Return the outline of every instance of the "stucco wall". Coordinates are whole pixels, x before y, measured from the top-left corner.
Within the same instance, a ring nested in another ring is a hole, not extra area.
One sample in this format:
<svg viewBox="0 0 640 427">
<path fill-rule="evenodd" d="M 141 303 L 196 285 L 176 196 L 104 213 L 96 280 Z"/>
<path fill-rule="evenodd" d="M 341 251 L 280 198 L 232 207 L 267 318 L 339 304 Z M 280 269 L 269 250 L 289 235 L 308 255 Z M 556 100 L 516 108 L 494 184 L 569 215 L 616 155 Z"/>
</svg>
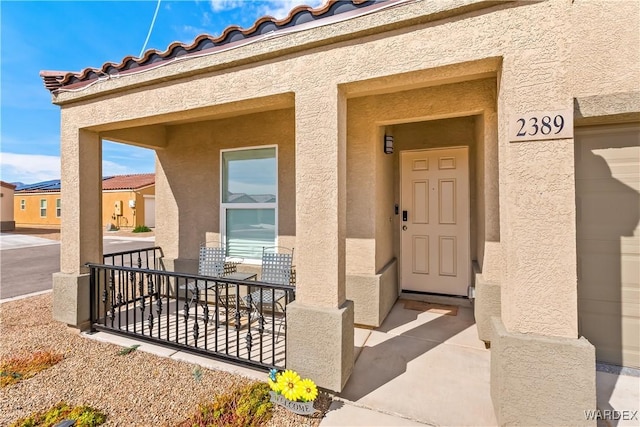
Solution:
<svg viewBox="0 0 640 427">
<path fill-rule="evenodd" d="M 122 228 L 133 228 L 137 226 L 144 225 L 144 203 L 143 194 L 155 194 L 155 185 L 138 191 L 107 191 L 103 192 L 102 204 L 103 208 L 102 225 L 105 226 L 110 223 Z M 122 216 L 116 216 L 114 204 L 118 201 L 122 201 Z M 129 203 L 130 199 L 135 201 L 135 208 L 131 208 Z"/>
<path fill-rule="evenodd" d="M 15 228 L 14 213 L 14 190 L 13 186 L 6 186 L 3 181 L 0 186 L 1 195 L 0 200 L 0 227 L 3 231 L 8 230 L 12 230 Z"/>
<path fill-rule="evenodd" d="M 167 132 L 167 148 L 157 152 L 156 201 L 156 210 L 163 215 L 157 215 L 156 243 L 164 248 L 165 256 L 170 258 L 197 259 L 199 245 L 205 242 L 205 233 L 210 232 L 220 233 L 220 173 L 221 149 L 277 145 L 278 169 L 278 245 L 295 248 L 295 185 L 294 130 L 293 109 L 286 109 L 225 119 L 171 126 Z"/>
<path fill-rule="evenodd" d="M 571 4 L 569 21 L 572 38 L 568 57 L 570 61 L 570 81 L 572 96 L 576 98 L 594 95 L 628 92 L 638 93 L 640 89 L 640 32 L 638 26 L 640 19 L 640 6 L 637 2 L 621 0 L 615 1 L 577 0 Z"/>
<path fill-rule="evenodd" d="M 60 193 L 41 193 L 37 194 L 19 193 L 14 196 L 14 200 L 13 204 L 14 208 L 15 220 L 17 224 L 32 225 L 60 225 L 61 221 L 61 217 L 56 217 L 56 200 L 61 198 Z M 46 217 L 41 217 L 40 212 L 40 200 L 45 198 L 47 205 Z M 25 200 L 25 210 L 21 210 L 21 200 Z"/>
</svg>

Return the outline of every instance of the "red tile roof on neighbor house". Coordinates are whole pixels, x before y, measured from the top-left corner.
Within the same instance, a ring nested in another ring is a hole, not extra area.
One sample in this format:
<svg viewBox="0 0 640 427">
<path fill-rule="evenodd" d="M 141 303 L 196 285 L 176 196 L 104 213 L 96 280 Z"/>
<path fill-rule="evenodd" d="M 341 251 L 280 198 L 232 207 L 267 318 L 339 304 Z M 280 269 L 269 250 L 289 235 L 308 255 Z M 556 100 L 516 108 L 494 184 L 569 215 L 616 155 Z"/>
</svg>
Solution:
<svg viewBox="0 0 640 427">
<path fill-rule="evenodd" d="M 255 21 L 251 27 L 246 29 L 233 25 L 227 27 L 220 36 L 216 37 L 206 34 L 199 35 L 191 44 L 174 42 L 163 52 L 151 49 L 143 53 L 142 57 L 126 56 L 120 63 L 106 62 L 99 68 L 85 68 L 79 72 L 57 71 L 44 70 L 40 72 L 45 88 L 52 92 L 62 89 L 70 89 L 82 87 L 112 76 L 119 76 L 157 67 L 163 65 L 169 61 L 196 55 L 214 53 L 227 47 L 236 46 L 247 43 L 250 38 L 260 36 L 268 37 L 275 32 L 341 14 L 344 18 L 350 15 L 373 11 L 384 6 L 399 3 L 406 0 L 328 0 L 325 4 L 315 9 L 308 6 L 298 6 L 291 10 L 285 19 L 278 20 L 270 16 L 264 16 Z"/>
<path fill-rule="evenodd" d="M 155 184 L 155 174 L 151 173 L 145 174 L 117 175 L 103 180 L 102 185 L 102 190 L 135 190 Z"/>
</svg>

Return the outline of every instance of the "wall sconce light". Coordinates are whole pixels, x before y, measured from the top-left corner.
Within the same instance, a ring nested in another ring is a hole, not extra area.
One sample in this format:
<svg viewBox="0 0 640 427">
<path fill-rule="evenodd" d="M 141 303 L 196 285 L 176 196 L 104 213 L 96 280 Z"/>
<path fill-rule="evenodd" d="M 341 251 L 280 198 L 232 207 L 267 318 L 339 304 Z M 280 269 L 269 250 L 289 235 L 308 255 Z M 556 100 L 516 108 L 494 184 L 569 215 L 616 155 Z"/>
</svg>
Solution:
<svg viewBox="0 0 640 427">
<path fill-rule="evenodd" d="M 393 136 L 389 135 L 385 135 L 384 138 L 384 153 L 387 154 L 393 154 L 394 148 L 393 149 L 394 144 L 394 140 Z"/>
</svg>

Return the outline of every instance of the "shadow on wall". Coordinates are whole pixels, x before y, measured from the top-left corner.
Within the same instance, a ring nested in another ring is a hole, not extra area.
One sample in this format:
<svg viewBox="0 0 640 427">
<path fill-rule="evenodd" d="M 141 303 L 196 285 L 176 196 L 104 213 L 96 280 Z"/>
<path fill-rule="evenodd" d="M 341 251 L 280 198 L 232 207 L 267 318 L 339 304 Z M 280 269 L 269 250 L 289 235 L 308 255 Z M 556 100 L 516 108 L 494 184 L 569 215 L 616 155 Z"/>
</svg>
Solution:
<svg viewBox="0 0 640 427">
<path fill-rule="evenodd" d="M 576 196 L 578 275 L 578 308 L 579 334 L 587 338 L 596 348 L 596 357 L 598 361 L 611 364 L 631 366 L 635 363 L 628 353 L 624 355 L 623 342 L 635 339 L 629 335 L 636 333 L 628 327 L 638 320 L 630 317 L 629 310 L 624 311 L 624 302 L 634 301 L 631 295 L 637 292 L 637 272 L 632 254 L 637 251 L 632 240 L 640 218 L 640 195 L 636 189 L 624 183 L 638 178 L 640 174 L 636 165 L 629 162 L 629 154 L 631 159 L 637 156 L 638 138 L 630 138 L 588 134 L 576 141 Z"/>
</svg>

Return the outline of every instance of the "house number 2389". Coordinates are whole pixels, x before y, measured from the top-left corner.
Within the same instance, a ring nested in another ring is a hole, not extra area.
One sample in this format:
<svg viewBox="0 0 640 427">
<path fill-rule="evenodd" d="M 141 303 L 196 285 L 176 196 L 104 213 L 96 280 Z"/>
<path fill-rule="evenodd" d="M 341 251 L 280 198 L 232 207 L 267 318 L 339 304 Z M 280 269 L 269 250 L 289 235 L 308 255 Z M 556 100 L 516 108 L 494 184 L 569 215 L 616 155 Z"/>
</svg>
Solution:
<svg viewBox="0 0 640 427">
<path fill-rule="evenodd" d="M 563 130 L 565 124 L 565 120 L 563 116 L 559 114 L 552 118 L 546 115 L 540 119 L 534 116 L 529 119 L 529 124 L 525 118 L 518 119 L 517 121 L 520 126 L 520 128 L 517 134 L 518 137 L 523 137 L 527 135 L 536 136 L 539 132 L 543 135 L 550 135 L 551 133 L 558 134 Z"/>
<path fill-rule="evenodd" d="M 573 138 L 573 112 L 569 110 L 566 111 L 538 112 L 514 115 L 510 122 L 510 141 L 514 142 L 521 141 Z"/>
</svg>

